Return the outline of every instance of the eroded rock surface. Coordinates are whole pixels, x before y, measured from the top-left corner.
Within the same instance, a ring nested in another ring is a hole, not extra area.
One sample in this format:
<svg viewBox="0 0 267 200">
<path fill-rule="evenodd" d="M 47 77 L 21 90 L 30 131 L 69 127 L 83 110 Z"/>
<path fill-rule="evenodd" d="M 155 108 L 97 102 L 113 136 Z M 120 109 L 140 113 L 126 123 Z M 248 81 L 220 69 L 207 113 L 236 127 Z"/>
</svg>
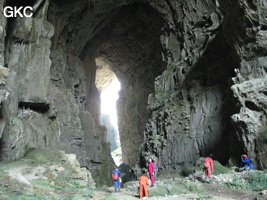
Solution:
<svg viewBox="0 0 267 200">
<path fill-rule="evenodd" d="M 239 163 L 239 156 L 243 153 L 247 153 L 256 160 L 259 168 L 265 168 L 266 165 L 262 150 L 255 146 L 265 140 L 258 135 L 266 135 L 266 95 L 264 91 L 266 87 L 266 58 L 266 43 L 265 24 L 263 14 L 267 7 L 264 2 L 239 1 L 233 2 L 218 1 L 214 2 L 208 1 L 166 2 L 164 3 L 154 3 L 165 15 L 170 28 L 174 33 L 161 38 L 166 50 L 165 59 L 169 64 L 167 69 L 155 82 L 155 93 L 149 96 L 149 106 L 152 111 L 152 117 L 146 125 L 145 142 L 142 147 L 144 158 L 152 157 L 159 160 L 163 169 L 172 169 L 194 163 L 197 157 L 211 153 L 222 163 L 226 163 L 229 157 L 234 157 Z"/>
<path fill-rule="evenodd" d="M 76 1 L 46 0 L 18 2 L 11 0 L 1 1 L 1 12 L 3 5 L 34 5 L 34 14 L 32 18 L 6 18 L 0 14 L 0 59 L 1 79 L 0 97 L 1 101 L 0 132 L 1 161 L 10 161 L 20 158 L 31 148 L 39 147 L 59 149 L 69 153 L 75 153 L 82 166 L 90 170 L 97 185 L 111 184 L 109 172 L 114 164 L 110 154 L 109 146 L 106 142 L 106 129 L 100 125 L 100 94 L 96 85 L 102 77 L 95 77 L 100 60 L 109 65 L 108 69 L 115 73 L 122 85 L 118 102 L 119 128 L 122 147 L 123 161 L 132 167 L 137 163 L 143 168 L 148 157 L 157 159 L 162 170 L 171 170 L 194 164 L 198 158 L 212 153 L 223 164 L 228 162 L 229 158 L 238 162 L 242 153 L 247 153 L 255 160 L 257 168 L 266 168 L 266 28 L 266 2 L 238 0 L 234 2 L 220 0 L 184 1 L 113 0 L 109 1 L 82 0 Z M 109 77 L 99 85 L 110 82 Z"/>
</svg>

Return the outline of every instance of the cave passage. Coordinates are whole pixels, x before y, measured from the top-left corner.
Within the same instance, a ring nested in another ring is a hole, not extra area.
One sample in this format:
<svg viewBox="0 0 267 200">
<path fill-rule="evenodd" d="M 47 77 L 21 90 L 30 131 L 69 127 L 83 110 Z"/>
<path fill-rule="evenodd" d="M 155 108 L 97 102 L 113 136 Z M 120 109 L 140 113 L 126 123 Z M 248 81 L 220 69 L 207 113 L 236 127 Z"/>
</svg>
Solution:
<svg viewBox="0 0 267 200">
<path fill-rule="evenodd" d="M 117 113 L 117 108 L 116 103 L 118 99 L 119 98 L 118 93 L 120 90 L 120 83 L 116 77 L 108 86 L 101 91 L 101 113 L 100 120 L 102 125 L 106 126 L 107 130 L 107 139 L 106 139 L 110 144 L 110 148 L 111 154 L 117 166 L 119 166 L 122 162 L 122 157 L 120 139 L 118 128 Z"/>
<path fill-rule="evenodd" d="M 266 6 L 256 1 L 190 1 L 112 0 L 108 1 L 86 0 L 71 1 L 67 0 L 5 0 L 0 2 L 3 11 L 4 6 L 34 6 L 34 14 L 32 18 L 14 17 L 7 19 L 2 14 L 0 22 L 0 69 L 2 73 L 0 92 L 1 107 L 0 124 L 0 162 L 15 161 L 23 157 L 33 148 L 43 148 L 62 151 L 71 158 L 76 157 L 81 167 L 88 169 L 92 176 L 87 173 L 72 178 L 91 181 L 90 188 L 96 186 L 111 185 L 113 181 L 110 174 L 115 163 L 110 154 L 121 147 L 122 172 L 141 173 L 149 158 L 158 161 L 159 169 L 169 177 L 169 172 L 186 169 L 185 173 L 191 171 L 200 158 L 213 154 L 213 158 L 223 164 L 239 165 L 241 155 L 245 153 L 255 160 L 255 168 L 266 169 L 266 141 L 262 133 L 266 128 L 266 72 L 267 54 L 265 33 L 267 29 L 264 23 Z M 113 114 L 108 114 L 102 110 L 106 99 L 108 109 L 114 96 L 101 97 L 106 89 L 116 78 L 120 81 L 120 89 L 110 92 L 119 99 L 113 101 Z M 122 178 L 124 182 L 128 179 Z"/>
<path fill-rule="evenodd" d="M 163 33 L 164 21 L 160 14 L 149 5 L 140 3 L 124 6 L 117 9 L 112 16 L 107 18 L 103 26 L 85 46 L 83 53 L 84 57 L 88 60 L 94 59 L 96 73 L 95 84 L 98 91 L 102 91 L 111 81 L 117 77 L 121 84 L 121 88 L 117 105 L 118 127 L 120 138 L 122 153 L 122 159 L 124 163 L 134 167 L 140 156 L 139 148 L 144 140 L 144 135 L 145 125 L 150 116 L 151 111 L 147 109 L 148 95 L 154 92 L 154 84 L 155 78 L 161 74 L 166 68 L 166 64 L 162 59 L 163 48 L 161 43 L 160 38 Z M 97 107 L 92 104 L 90 107 Z"/>
</svg>

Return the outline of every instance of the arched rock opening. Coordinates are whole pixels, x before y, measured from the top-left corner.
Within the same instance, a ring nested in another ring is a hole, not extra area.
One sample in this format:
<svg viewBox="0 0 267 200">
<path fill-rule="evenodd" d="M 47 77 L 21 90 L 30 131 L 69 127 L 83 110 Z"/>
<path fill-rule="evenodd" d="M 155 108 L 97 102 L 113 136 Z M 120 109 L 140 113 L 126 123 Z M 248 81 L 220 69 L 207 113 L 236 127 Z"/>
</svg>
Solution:
<svg viewBox="0 0 267 200">
<path fill-rule="evenodd" d="M 109 177 L 109 170 L 114 163 L 110 157 L 108 146 L 105 141 L 105 129 L 99 125 L 100 102 L 99 93 L 95 85 L 96 77 L 96 67 L 95 58 L 100 57 L 110 61 L 112 69 L 123 84 L 120 103 L 121 133 L 126 135 L 124 145 L 130 144 L 124 150 L 125 162 L 133 165 L 138 157 L 138 147 L 142 141 L 142 131 L 145 125 L 145 133 L 144 142 L 141 146 L 142 158 L 154 157 L 160 161 L 159 165 L 164 169 L 173 169 L 192 164 L 200 157 L 214 151 L 220 161 L 225 162 L 232 155 L 237 161 L 240 153 L 248 153 L 253 157 L 260 168 L 266 168 L 266 141 L 259 131 L 266 130 L 266 54 L 266 3 L 259 1 L 190 0 L 186 1 L 110 0 L 111 1 L 85 0 L 73 1 L 67 0 L 35 1 L 36 9 L 32 18 L 16 18 L 11 26 L 6 27 L 8 20 L 0 15 L 0 66 L 8 72 L 1 82 L 1 142 L 1 160 L 9 161 L 21 158 L 31 147 L 63 149 L 66 153 L 75 153 L 81 164 L 91 170 L 98 185 L 112 183 L 103 177 Z M 158 41 L 159 37 L 163 46 L 162 54 L 167 66 L 166 71 L 161 59 L 161 46 Z M 224 147 L 230 144 L 239 144 L 232 149 L 227 149 L 226 156 Z M 146 110 L 147 97 L 149 93 L 149 107 L 152 113 Z M 1 1 L 1 5 L 12 3 L 16 1 Z M 163 22 L 160 16 L 164 19 L 165 25 L 161 35 Z M 152 88 L 155 80 L 155 90 Z"/>
<path fill-rule="evenodd" d="M 162 47 L 160 41 L 160 37 L 164 23 L 160 15 L 152 8 L 145 4 L 137 3 L 132 5 L 124 6 L 117 11 L 106 23 L 106 26 L 95 35 L 93 42 L 100 43 L 92 57 L 98 57 L 103 59 L 110 64 L 111 68 L 115 73 L 121 84 L 121 89 L 117 105 L 118 113 L 118 121 L 122 151 L 123 162 L 133 167 L 140 157 L 139 147 L 143 140 L 143 133 L 145 128 L 145 124 L 151 114 L 147 108 L 147 103 L 148 95 L 154 91 L 154 81 L 157 76 L 161 74 L 165 67 L 161 57 Z M 89 49 L 91 45 L 90 40 L 87 47 L 85 45 L 85 49 Z M 82 55 L 87 56 L 86 51 L 84 50 Z M 103 35 L 107 36 L 105 38 L 100 37 Z"/>
<path fill-rule="evenodd" d="M 51 67 L 51 71 L 53 75 L 53 83 L 56 87 L 65 88 L 71 91 L 75 91 L 74 96 L 81 110 L 79 115 L 83 123 L 82 130 L 85 134 L 82 138 L 86 140 L 85 145 L 82 149 L 86 156 L 75 151 L 80 157 L 82 165 L 87 166 L 91 169 L 96 169 L 96 175 L 93 177 L 98 181 L 97 176 L 103 176 L 109 172 L 106 169 L 114 164 L 105 158 L 109 156 L 109 152 L 104 149 L 108 146 L 104 144 L 106 138 L 103 127 L 99 126 L 100 108 L 100 99 L 99 92 L 96 86 L 96 74 L 97 66 L 96 59 L 104 60 L 109 65 L 111 70 L 115 73 L 121 83 L 122 88 L 118 105 L 118 112 L 119 128 L 124 162 L 132 166 L 136 163 L 140 156 L 139 147 L 143 140 L 143 132 L 145 128 L 145 124 L 151 113 L 147 110 L 147 103 L 148 95 L 154 92 L 154 82 L 156 77 L 161 74 L 165 68 L 161 53 L 162 49 L 160 38 L 165 23 L 159 13 L 147 4 L 139 2 L 131 4 L 122 1 L 110 4 L 103 2 L 96 2 L 98 3 L 78 1 L 75 5 L 70 6 L 69 2 L 51 1 L 49 9 L 49 21 L 55 26 L 55 34 L 52 40 L 52 48 L 51 57 L 53 62 Z M 102 148 L 93 138 L 101 138 Z M 71 133 L 65 133 L 65 138 L 73 137 Z M 96 128 L 90 129 L 91 124 Z M 62 147 L 73 151 L 66 146 Z M 86 124 L 87 119 L 91 122 Z M 93 118 L 94 125 L 91 123 Z M 93 151 L 94 147 L 98 150 Z M 83 12 L 79 11 L 83 8 Z"/>
</svg>

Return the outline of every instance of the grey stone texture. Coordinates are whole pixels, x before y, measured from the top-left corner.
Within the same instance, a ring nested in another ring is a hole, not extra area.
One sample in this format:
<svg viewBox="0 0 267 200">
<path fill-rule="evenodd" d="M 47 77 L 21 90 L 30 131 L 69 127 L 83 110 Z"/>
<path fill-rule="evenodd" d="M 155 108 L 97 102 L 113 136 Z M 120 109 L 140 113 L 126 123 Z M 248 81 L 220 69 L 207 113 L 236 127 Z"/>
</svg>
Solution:
<svg viewBox="0 0 267 200">
<path fill-rule="evenodd" d="M 165 44 L 167 52 L 165 58 L 169 68 L 155 81 L 155 93 L 149 96 L 149 107 L 153 110 L 152 117 L 146 125 L 145 142 L 142 146 L 142 154 L 146 159 L 151 157 L 160 161 L 159 165 L 164 169 L 170 170 L 193 164 L 199 156 L 206 156 L 213 153 L 220 162 L 225 163 L 232 156 L 238 164 L 241 154 L 246 153 L 255 160 L 256 167 L 261 169 L 266 168 L 266 158 L 261 147 L 256 145 L 260 143 L 259 134 L 266 134 L 266 76 L 266 32 L 265 28 L 266 22 L 263 16 L 266 6 L 264 1 L 237 1 L 233 2 L 225 1 L 165 1 L 165 3 L 157 1 L 153 3 L 167 16 L 167 21 L 174 34 L 162 37 L 163 44 Z"/>
<path fill-rule="evenodd" d="M 4 40 L 5 42 L 6 30 L 6 19 L 3 14 L 3 6 L 2 6 L 5 2 L 5 0 L 1 0 L 0 3 L 1 7 L 0 8 L 0 14 L 1 12 L 0 17 L 0 67 L 3 67 L 4 65 L 4 57 L 5 45 Z"/>
<path fill-rule="evenodd" d="M 0 128 L 0 141 L 1 161 L 11 161 L 21 157 L 31 148 L 49 148 L 62 150 L 69 154 L 74 153 L 82 166 L 90 170 L 97 185 L 111 184 L 110 173 L 114 163 L 110 155 L 110 145 L 106 142 L 107 135 L 106 128 L 100 125 L 100 94 L 96 86 L 96 82 L 105 85 L 109 80 L 104 73 L 96 78 L 97 69 L 107 64 L 109 69 L 114 72 L 122 85 L 117 106 L 118 112 L 120 139 L 122 147 L 123 161 L 131 167 L 136 166 L 144 167 L 149 157 L 157 159 L 162 170 L 173 170 L 194 164 L 198 159 L 211 153 L 222 163 L 226 164 L 230 158 L 238 164 L 241 154 L 246 153 L 254 159 L 257 169 L 266 168 L 266 59 L 266 1 L 258 1 L 190 0 L 186 1 L 156 0 L 112 0 L 108 1 L 88 0 L 71 1 L 51 0 L 42 0 L 34 2 L 34 16 L 30 18 L 21 18 L 7 19 L 0 13 L 0 95 L 1 105 Z M 9 3 L 17 2 L 0 0 L 0 12 Z"/>
<path fill-rule="evenodd" d="M 6 89 L 9 95 L 3 103 L 3 117 L 6 123 L 1 140 L 2 144 L 1 160 L 14 160 L 24 155 L 28 148 L 39 146 L 42 147 L 56 146 L 56 138 L 50 136 L 54 134 L 52 130 L 54 125 L 42 113 L 46 112 L 49 108 L 50 100 L 50 69 L 51 61 L 49 57 L 50 47 L 51 42 L 50 40 L 53 35 L 53 27 L 46 19 L 46 15 L 48 4 L 47 2 L 40 6 L 38 12 L 35 13 L 35 18 L 18 18 L 8 21 L 8 26 L 6 39 L 5 62 L 9 72 L 6 82 Z M 39 111 L 37 113 L 32 111 Z"/>
</svg>

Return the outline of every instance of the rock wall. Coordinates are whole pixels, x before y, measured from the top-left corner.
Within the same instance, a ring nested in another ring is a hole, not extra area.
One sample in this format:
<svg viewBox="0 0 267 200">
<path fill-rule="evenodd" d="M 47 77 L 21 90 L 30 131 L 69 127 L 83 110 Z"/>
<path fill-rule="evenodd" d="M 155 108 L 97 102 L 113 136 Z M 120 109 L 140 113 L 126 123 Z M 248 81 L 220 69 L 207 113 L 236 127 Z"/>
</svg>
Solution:
<svg viewBox="0 0 267 200">
<path fill-rule="evenodd" d="M 231 103 L 227 96 L 227 88 L 230 88 L 228 80 L 233 75 L 230 62 L 231 58 L 229 48 L 225 43 L 222 34 L 220 34 L 220 24 L 222 21 L 222 16 L 217 6 L 212 1 L 204 1 L 198 2 L 192 1 L 182 2 L 171 2 L 165 1 L 165 5 L 155 4 L 167 17 L 167 21 L 169 25 L 169 30 L 162 38 L 162 42 L 165 48 L 165 60 L 168 64 L 168 68 L 162 75 L 158 77 L 155 83 L 155 94 L 151 94 L 149 98 L 149 107 L 153 111 L 152 116 L 146 127 L 145 136 L 146 134 L 145 143 L 142 147 L 142 153 L 145 158 L 152 157 L 160 161 L 159 165 L 164 169 L 171 170 L 184 166 L 194 164 L 195 160 L 212 152 L 226 160 L 230 152 L 226 149 L 223 156 L 220 149 L 224 142 L 230 142 L 227 136 L 231 127 L 230 122 L 231 106 L 223 104 Z"/>
<path fill-rule="evenodd" d="M 64 150 L 67 153 L 75 153 L 81 165 L 91 171 L 97 185 L 108 184 L 113 182 L 109 179 L 105 179 L 101 177 L 109 177 L 109 173 L 112 168 L 114 163 L 110 155 L 110 150 L 105 140 L 105 129 L 98 124 L 98 122 L 86 107 L 85 99 L 88 95 L 86 76 L 84 69 L 84 64 L 78 56 L 71 52 L 65 51 L 64 47 L 59 45 L 55 48 L 52 44 L 54 36 L 54 26 L 47 20 L 49 1 L 37 1 L 34 5 L 34 17 L 30 18 L 12 18 L 7 20 L 7 29 L 2 29 L 7 31 L 7 36 L 1 45 L 5 44 L 5 55 L 1 53 L 5 58 L 5 65 L 9 71 L 6 83 L 6 89 L 9 94 L 6 100 L 3 101 L 2 115 L 3 127 L 1 127 L 1 161 L 9 161 L 17 159 L 21 157 L 31 148 L 48 148 Z M 16 2 L 10 1 L 6 5 L 13 4 Z M 3 39 L 6 33 L 3 30 Z"/>
<path fill-rule="evenodd" d="M 1 7 L 0 8 L 1 13 L 0 16 L 1 21 L 0 19 L 0 61 L 1 67 L 4 67 L 4 58 L 5 42 L 4 44 L 6 33 L 6 19 L 3 14 L 3 6 L 2 6 L 5 2 L 5 0 L 1 0 L 0 3 Z"/>
<path fill-rule="evenodd" d="M 144 159 L 151 157 L 160 161 L 159 165 L 164 169 L 174 169 L 194 163 L 199 156 L 206 156 L 211 152 L 221 163 L 226 163 L 231 156 L 238 164 L 241 153 L 248 153 L 258 164 L 261 169 L 266 167 L 262 149 L 258 152 L 257 143 L 260 129 L 264 129 L 266 121 L 266 81 L 265 46 L 265 32 L 263 16 L 266 6 L 264 2 L 246 1 L 229 2 L 221 1 L 191 1 L 181 2 L 167 1 L 161 2 L 157 1 L 153 3 L 166 17 L 170 29 L 170 33 L 161 38 L 165 48 L 165 59 L 168 64 L 168 69 L 155 81 L 155 93 L 149 96 L 149 106 L 152 111 L 152 117 L 146 125 L 145 142 L 141 147 Z"/>
<path fill-rule="evenodd" d="M 150 112 L 147 108 L 147 100 L 149 93 L 153 92 L 153 84 L 155 77 L 159 75 L 164 69 L 164 64 L 161 59 L 161 46 L 160 39 L 161 29 L 164 25 L 163 21 L 158 12 L 157 12 L 146 4 L 140 3 L 129 5 L 123 5 L 123 0 L 120 4 L 116 4 L 116 8 L 110 7 L 109 13 L 114 8 L 114 13 L 104 21 L 96 32 L 93 38 L 88 41 L 82 52 L 82 57 L 86 57 L 86 63 L 93 62 L 94 58 L 105 61 L 115 73 L 121 84 L 121 90 L 119 93 L 119 99 L 117 104 L 118 112 L 118 123 L 122 148 L 123 162 L 133 167 L 140 156 L 139 147 L 143 140 L 143 133 L 147 119 L 149 118 Z M 97 100 L 87 107 L 97 108 Z"/>
<path fill-rule="evenodd" d="M 96 59 L 105 60 L 121 82 L 122 86 L 118 107 L 119 128 L 124 162 L 133 167 L 142 153 L 142 158 L 138 161 L 143 167 L 148 157 L 156 158 L 164 171 L 194 164 L 199 157 L 213 153 L 220 162 L 225 163 L 232 157 L 238 162 L 240 154 L 247 153 L 255 160 L 258 168 L 266 168 L 266 82 L 266 5 L 265 1 L 238 1 L 208 0 L 198 1 L 192 0 L 182 1 L 113 0 L 109 1 L 81 0 L 77 1 L 41 0 L 30 2 L 34 9 L 34 16 L 30 18 L 15 18 L 7 19 L 0 15 L 0 97 L 1 103 L 0 130 L 0 141 L 1 161 L 15 160 L 23 156 L 29 148 L 43 147 L 63 150 L 67 153 L 75 153 L 82 166 L 90 170 L 97 185 L 110 184 L 109 173 L 114 163 L 110 155 L 109 146 L 106 142 L 106 132 L 104 127 L 100 125 L 100 96 L 95 84 L 97 67 Z M 0 1 L 0 9 L 5 5 L 27 4 L 29 1 L 17 2 L 12 0 Z"/>
<path fill-rule="evenodd" d="M 266 110 L 267 106 L 266 85 L 266 76 L 267 68 L 266 63 L 267 59 L 266 54 L 267 50 L 266 45 L 266 21 L 267 1 L 244 1 L 228 2 L 220 1 L 221 6 L 225 13 L 225 18 L 223 26 L 224 33 L 228 43 L 235 53 L 235 57 L 239 61 L 235 71 L 236 75 L 233 79 L 233 85 L 231 88 L 237 100 L 239 109 L 231 118 L 234 128 L 234 136 L 237 142 L 241 143 L 243 148 L 232 152 L 234 156 L 237 153 L 248 153 L 256 162 L 258 168 L 263 169 L 267 167 L 266 156 L 266 152 L 264 146 L 264 140 L 266 142 Z"/>
<path fill-rule="evenodd" d="M 49 55 L 51 42 L 50 40 L 54 32 L 53 26 L 46 20 L 46 14 L 48 5 L 47 1 L 42 4 L 38 2 L 34 5 L 35 13 L 35 18 L 21 18 L 9 19 L 7 25 L 5 43 L 5 65 L 9 70 L 9 74 L 6 81 L 6 89 L 9 94 L 8 98 L 3 102 L 3 117 L 6 123 L 1 140 L 2 145 L 1 152 L 1 159 L 7 161 L 16 159 L 24 155 L 28 148 L 39 146 L 44 147 L 55 147 L 57 144 L 57 139 L 53 130 L 56 125 L 53 121 L 49 119 L 53 115 L 49 112 L 50 106 L 50 68 L 51 62 Z"/>
<path fill-rule="evenodd" d="M 6 19 L 3 15 L 3 7 L 1 6 L 0 9 L 0 50 L 0 138 L 1 138 L 5 124 L 5 120 L 3 119 L 2 102 L 7 98 L 8 94 L 8 93 L 5 88 L 5 84 L 8 74 L 8 69 L 4 67 L 5 65 L 5 59 L 4 55 L 5 49 L 5 45 L 6 27 Z M 0 6 L 1 4 L 2 5 L 6 2 L 3 0 L 0 1 Z M 0 145 L 1 147 L 1 142 Z"/>
</svg>

